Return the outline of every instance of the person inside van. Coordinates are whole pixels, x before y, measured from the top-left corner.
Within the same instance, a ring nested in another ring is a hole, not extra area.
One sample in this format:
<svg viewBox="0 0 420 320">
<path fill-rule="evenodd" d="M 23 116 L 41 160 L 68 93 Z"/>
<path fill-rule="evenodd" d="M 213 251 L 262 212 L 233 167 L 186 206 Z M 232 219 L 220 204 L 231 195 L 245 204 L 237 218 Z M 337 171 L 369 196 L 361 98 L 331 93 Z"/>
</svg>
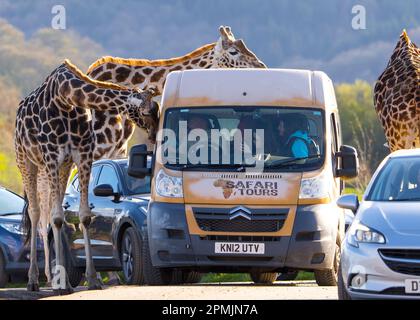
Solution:
<svg viewBox="0 0 420 320">
<path fill-rule="evenodd" d="M 288 155 L 295 158 L 305 158 L 319 153 L 317 145 L 309 135 L 309 124 L 307 118 L 302 114 L 294 114 L 289 117 L 287 122 L 285 122 L 286 131 L 289 136 L 285 144 Z"/>
</svg>

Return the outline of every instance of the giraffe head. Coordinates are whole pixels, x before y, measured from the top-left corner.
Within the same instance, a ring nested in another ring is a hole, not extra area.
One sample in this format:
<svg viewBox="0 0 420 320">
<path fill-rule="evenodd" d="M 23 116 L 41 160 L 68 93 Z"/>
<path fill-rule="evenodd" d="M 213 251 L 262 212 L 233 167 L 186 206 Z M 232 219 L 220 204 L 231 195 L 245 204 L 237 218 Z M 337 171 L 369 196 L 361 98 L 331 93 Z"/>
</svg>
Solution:
<svg viewBox="0 0 420 320">
<path fill-rule="evenodd" d="M 221 26 L 219 29 L 221 35 L 218 41 L 216 42 L 214 56 L 213 67 L 218 68 L 266 68 L 266 65 L 250 50 L 246 46 L 243 40 L 241 39 L 236 40 L 232 32 L 231 31 L 230 27 Z"/>
<path fill-rule="evenodd" d="M 127 102 L 127 108 L 126 112 L 130 120 L 134 122 L 138 127 L 146 129 L 148 133 L 148 137 L 151 142 L 155 143 L 158 121 L 158 113 L 159 107 L 157 103 L 153 99 L 158 93 L 154 88 L 150 88 L 141 92 L 139 91 L 135 91 L 128 97 Z"/>
</svg>

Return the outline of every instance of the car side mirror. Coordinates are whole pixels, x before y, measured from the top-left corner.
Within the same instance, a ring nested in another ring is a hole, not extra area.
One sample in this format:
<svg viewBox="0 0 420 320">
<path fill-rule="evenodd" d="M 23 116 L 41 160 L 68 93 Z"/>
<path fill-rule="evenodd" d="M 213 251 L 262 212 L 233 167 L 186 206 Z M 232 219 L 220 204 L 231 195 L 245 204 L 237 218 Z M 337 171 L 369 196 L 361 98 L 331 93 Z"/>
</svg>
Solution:
<svg viewBox="0 0 420 320">
<path fill-rule="evenodd" d="M 137 145 L 133 146 L 130 150 L 129 157 L 128 171 L 127 172 L 129 176 L 142 179 L 146 176 L 150 176 L 152 172 L 151 168 L 148 167 L 148 163 L 147 158 L 148 156 L 153 154 L 153 152 L 147 150 L 147 145 L 143 144 L 141 145 Z"/>
<path fill-rule="evenodd" d="M 114 196 L 114 197 L 117 201 L 120 196 L 120 194 L 119 193 L 114 191 L 111 185 L 107 184 L 100 184 L 94 188 L 93 192 L 95 196 L 104 197 Z"/>
<path fill-rule="evenodd" d="M 340 208 L 347 209 L 351 210 L 355 214 L 359 206 L 359 201 L 357 195 L 353 194 L 345 194 L 347 195 L 343 195 L 337 200 L 337 204 Z"/>
<path fill-rule="evenodd" d="M 359 164 L 358 155 L 356 149 L 353 147 L 345 145 L 340 146 L 340 151 L 335 154 L 336 164 L 335 177 L 339 177 L 345 179 L 349 179 L 354 178 L 358 176 L 359 168 Z"/>
</svg>

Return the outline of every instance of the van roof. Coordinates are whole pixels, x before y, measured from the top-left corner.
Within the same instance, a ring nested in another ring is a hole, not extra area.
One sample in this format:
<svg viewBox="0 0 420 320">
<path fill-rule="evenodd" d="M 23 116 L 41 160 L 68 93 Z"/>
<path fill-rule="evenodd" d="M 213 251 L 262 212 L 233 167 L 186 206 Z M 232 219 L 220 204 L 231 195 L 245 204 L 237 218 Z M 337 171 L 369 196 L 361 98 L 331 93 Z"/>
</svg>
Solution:
<svg viewBox="0 0 420 320">
<path fill-rule="evenodd" d="M 176 71 L 169 74 L 167 78 L 162 98 L 162 111 L 170 107 L 222 106 L 227 105 L 248 106 L 285 106 L 331 108 L 335 109 L 337 106 L 332 81 L 324 72 L 318 71 L 287 69 L 205 69 L 203 70 L 194 70 Z"/>
</svg>

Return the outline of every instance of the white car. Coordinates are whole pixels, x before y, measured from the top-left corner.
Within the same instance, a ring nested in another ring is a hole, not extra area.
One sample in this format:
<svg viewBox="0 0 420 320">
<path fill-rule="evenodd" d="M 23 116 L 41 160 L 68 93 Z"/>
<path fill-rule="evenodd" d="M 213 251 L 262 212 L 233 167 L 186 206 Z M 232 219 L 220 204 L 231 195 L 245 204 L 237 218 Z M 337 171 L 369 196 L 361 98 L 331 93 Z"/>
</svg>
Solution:
<svg viewBox="0 0 420 320">
<path fill-rule="evenodd" d="M 387 298 L 400 299 L 420 299 L 420 148 L 395 152 L 386 157 L 376 171 L 366 190 L 360 205 L 356 195 L 344 195 L 336 202 L 340 207 L 357 211 L 355 218 L 347 233 L 342 247 L 341 262 L 338 281 L 339 299 L 362 299 L 366 298 L 383 299 Z"/>
</svg>

